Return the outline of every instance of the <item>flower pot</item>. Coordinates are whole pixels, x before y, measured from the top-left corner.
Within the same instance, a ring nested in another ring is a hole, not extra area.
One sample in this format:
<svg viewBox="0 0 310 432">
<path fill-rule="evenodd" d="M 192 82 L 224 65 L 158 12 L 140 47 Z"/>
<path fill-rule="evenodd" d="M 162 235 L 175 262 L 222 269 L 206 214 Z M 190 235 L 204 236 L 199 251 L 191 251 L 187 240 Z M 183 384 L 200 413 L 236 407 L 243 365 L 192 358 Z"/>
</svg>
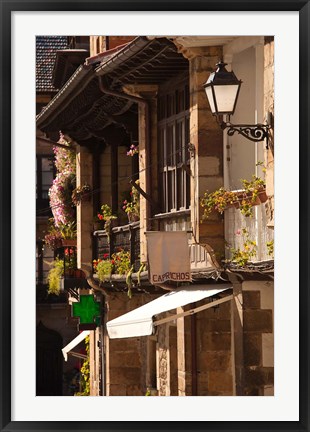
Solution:
<svg viewBox="0 0 310 432">
<path fill-rule="evenodd" d="M 268 197 L 265 190 L 262 191 L 258 193 L 258 197 L 260 201 L 260 203 L 265 203 L 267 201 Z"/>
<path fill-rule="evenodd" d="M 62 239 L 61 241 L 62 247 L 66 247 L 75 246 L 77 245 L 77 240 L 75 239 Z"/>
<path fill-rule="evenodd" d="M 139 221 L 139 216 L 137 214 L 131 213 L 127 213 L 129 223 L 133 223 L 134 222 Z"/>
</svg>

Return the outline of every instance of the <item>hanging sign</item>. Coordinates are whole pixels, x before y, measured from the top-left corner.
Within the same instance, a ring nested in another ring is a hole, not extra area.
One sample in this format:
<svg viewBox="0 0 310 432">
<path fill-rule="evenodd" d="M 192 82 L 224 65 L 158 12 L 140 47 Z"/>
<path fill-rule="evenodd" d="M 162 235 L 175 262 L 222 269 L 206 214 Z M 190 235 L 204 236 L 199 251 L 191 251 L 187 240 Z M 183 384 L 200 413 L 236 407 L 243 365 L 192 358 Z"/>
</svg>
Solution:
<svg viewBox="0 0 310 432">
<path fill-rule="evenodd" d="M 167 281 L 180 282 L 191 282 L 190 259 L 190 255 L 188 241 L 188 234 L 184 231 L 171 231 L 157 232 L 146 232 L 150 280 L 154 285 L 163 283 Z"/>
<path fill-rule="evenodd" d="M 93 330 L 99 325 L 100 321 L 100 302 L 96 302 L 93 295 L 80 295 L 80 301 L 72 303 L 72 317 L 79 317 L 80 322 L 79 327 L 80 330 Z"/>
</svg>

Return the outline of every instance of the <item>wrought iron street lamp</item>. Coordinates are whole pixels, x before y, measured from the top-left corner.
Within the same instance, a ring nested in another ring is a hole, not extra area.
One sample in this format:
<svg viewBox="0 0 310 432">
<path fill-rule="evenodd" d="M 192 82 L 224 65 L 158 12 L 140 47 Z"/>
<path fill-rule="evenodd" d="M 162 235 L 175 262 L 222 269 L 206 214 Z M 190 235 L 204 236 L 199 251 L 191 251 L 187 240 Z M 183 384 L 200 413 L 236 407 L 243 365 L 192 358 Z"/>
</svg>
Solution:
<svg viewBox="0 0 310 432">
<path fill-rule="evenodd" d="M 211 73 L 207 81 L 204 85 L 205 90 L 210 106 L 212 114 L 217 117 L 217 119 L 222 129 L 227 129 L 227 134 L 232 137 L 236 132 L 254 142 L 262 141 L 266 139 L 266 145 L 268 149 L 268 146 L 269 129 L 272 127 L 268 124 L 258 124 L 254 125 L 242 124 L 233 124 L 229 122 L 223 122 L 223 115 L 228 115 L 228 119 L 234 113 L 241 85 L 242 81 L 237 79 L 237 78 L 233 71 L 230 72 L 225 69 L 226 64 L 221 61 L 216 65 L 217 69 L 215 72 Z"/>
</svg>

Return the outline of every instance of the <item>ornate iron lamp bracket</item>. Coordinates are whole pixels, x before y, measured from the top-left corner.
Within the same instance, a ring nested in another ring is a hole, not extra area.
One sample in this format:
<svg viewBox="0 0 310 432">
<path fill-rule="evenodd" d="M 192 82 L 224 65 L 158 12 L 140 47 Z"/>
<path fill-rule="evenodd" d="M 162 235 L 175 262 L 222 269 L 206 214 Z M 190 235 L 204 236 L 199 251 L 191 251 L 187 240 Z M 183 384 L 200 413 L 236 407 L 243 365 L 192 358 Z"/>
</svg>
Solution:
<svg viewBox="0 0 310 432">
<path fill-rule="evenodd" d="M 223 130 L 227 129 L 228 136 L 233 136 L 237 131 L 237 133 L 254 142 L 258 142 L 262 141 L 266 139 L 266 146 L 267 150 L 268 148 L 269 131 L 272 125 L 264 124 L 258 124 L 254 125 L 240 124 L 235 125 L 228 122 L 222 122 L 221 126 Z"/>
</svg>

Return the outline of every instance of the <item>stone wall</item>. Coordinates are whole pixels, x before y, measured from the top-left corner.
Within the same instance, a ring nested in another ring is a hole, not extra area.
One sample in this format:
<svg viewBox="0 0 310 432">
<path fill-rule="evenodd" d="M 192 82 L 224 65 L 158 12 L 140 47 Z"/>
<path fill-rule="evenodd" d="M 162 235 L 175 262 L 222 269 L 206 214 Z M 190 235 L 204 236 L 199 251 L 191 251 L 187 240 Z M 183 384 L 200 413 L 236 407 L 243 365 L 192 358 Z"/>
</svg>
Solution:
<svg viewBox="0 0 310 432">
<path fill-rule="evenodd" d="M 273 324 L 273 303 L 274 291 L 272 282 L 245 282 L 242 284 L 243 298 L 244 360 L 244 395 L 273 395 L 274 379 L 274 357 Z"/>
<path fill-rule="evenodd" d="M 198 380 L 198 395 L 205 396 L 231 396 L 233 393 L 233 387 L 231 337 L 231 303 L 228 301 L 214 308 L 210 308 L 197 314 L 197 358 Z"/>
<path fill-rule="evenodd" d="M 212 192 L 223 186 L 223 135 L 222 131 L 211 112 L 203 86 L 221 56 L 222 52 L 221 47 L 211 47 L 207 48 L 193 49 L 185 54 L 189 57 L 190 67 L 190 143 L 194 145 L 195 151 L 194 157 L 191 160 L 191 170 L 194 175 L 194 179 L 191 183 L 191 220 L 193 227 L 196 240 L 201 243 L 209 243 L 219 255 L 224 253 L 224 229 L 223 220 L 221 216 L 217 214 L 211 217 L 207 220 L 202 221 L 202 209 L 200 205 L 200 200 L 204 195 L 205 192 Z"/>
<path fill-rule="evenodd" d="M 144 396 L 147 389 L 147 372 L 148 362 L 146 337 L 135 338 L 109 339 L 108 335 L 105 335 L 105 369 L 106 391 L 106 396 Z M 129 299 L 126 293 L 119 293 L 110 296 L 106 300 L 106 307 L 107 311 L 105 320 L 109 321 L 122 315 L 156 298 L 155 296 L 149 295 L 137 295 Z"/>
</svg>

